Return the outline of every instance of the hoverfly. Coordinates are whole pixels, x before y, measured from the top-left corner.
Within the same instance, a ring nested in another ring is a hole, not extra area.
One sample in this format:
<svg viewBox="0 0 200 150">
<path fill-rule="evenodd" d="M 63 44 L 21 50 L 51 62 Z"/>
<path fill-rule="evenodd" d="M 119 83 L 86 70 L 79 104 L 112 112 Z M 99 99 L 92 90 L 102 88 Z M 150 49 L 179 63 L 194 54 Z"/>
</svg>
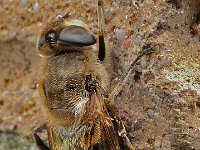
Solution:
<svg viewBox="0 0 200 150">
<path fill-rule="evenodd" d="M 44 28 L 38 41 L 37 48 L 39 55 L 42 56 L 42 63 L 39 89 L 43 111 L 45 116 L 45 125 L 48 135 L 49 147 L 45 145 L 38 135 L 38 133 L 43 126 L 37 129 L 34 136 L 39 149 L 44 150 L 98 150 L 117 150 L 134 149 L 130 141 L 127 136 L 123 123 L 118 115 L 118 111 L 114 103 L 114 99 L 120 91 L 124 83 L 126 78 L 138 60 L 144 55 L 148 53 L 148 51 L 144 51 L 130 64 L 114 90 L 106 98 L 105 93 L 108 88 L 108 74 L 104 65 L 103 64 L 107 53 L 104 39 L 103 22 L 104 24 L 103 9 L 103 4 L 102 0 L 98 0 L 98 10 L 99 32 L 98 48 L 95 47 L 96 40 L 94 36 L 88 28 L 86 24 L 78 20 L 67 21 L 66 16 L 58 16 L 56 20 L 48 23 Z M 96 54 L 96 49 L 98 49 L 99 54 Z"/>
</svg>

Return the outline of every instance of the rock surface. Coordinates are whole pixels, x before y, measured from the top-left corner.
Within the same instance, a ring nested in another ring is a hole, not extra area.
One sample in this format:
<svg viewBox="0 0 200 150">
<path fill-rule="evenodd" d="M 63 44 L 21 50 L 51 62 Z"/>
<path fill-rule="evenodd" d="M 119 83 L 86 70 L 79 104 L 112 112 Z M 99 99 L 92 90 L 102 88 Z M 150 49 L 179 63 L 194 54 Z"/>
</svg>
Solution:
<svg viewBox="0 0 200 150">
<path fill-rule="evenodd" d="M 131 73 L 127 83 L 116 99 L 116 103 L 120 110 L 120 114 L 125 123 L 131 142 L 135 145 L 137 150 L 199 150 L 200 148 L 200 55 L 200 1 L 176 0 L 134 0 L 130 1 L 126 0 L 105 0 L 106 18 L 106 25 L 105 30 L 110 49 L 111 55 L 111 68 L 112 89 L 116 84 L 120 76 L 129 64 L 141 50 L 148 48 L 156 49 L 155 53 L 142 58 Z M 2 73 L 0 80 L 0 132 L 0 150 L 22 150 L 32 150 L 36 149 L 31 139 L 33 130 L 42 123 L 42 117 L 40 109 L 40 99 L 38 94 L 39 60 L 35 46 L 37 37 L 44 22 L 52 16 L 69 13 L 69 19 L 75 18 L 80 19 L 87 23 L 93 32 L 97 35 L 97 28 L 96 1 L 92 0 L 87 0 L 83 1 L 75 0 L 62 1 L 56 2 L 52 0 L 39 1 L 31 0 L 10 1 L 2 0 L 0 4 L 0 69 Z"/>
</svg>

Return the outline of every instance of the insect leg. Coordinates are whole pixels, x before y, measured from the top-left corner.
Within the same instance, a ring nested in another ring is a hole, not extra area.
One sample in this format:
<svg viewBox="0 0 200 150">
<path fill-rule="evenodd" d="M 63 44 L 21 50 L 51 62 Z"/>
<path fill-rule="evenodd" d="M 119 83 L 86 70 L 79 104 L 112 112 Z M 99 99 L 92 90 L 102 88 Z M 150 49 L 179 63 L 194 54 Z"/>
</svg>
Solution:
<svg viewBox="0 0 200 150">
<path fill-rule="evenodd" d="M 104 24 L 104 20 L 103 7 L 103 2 L 102 0 L 98 0 L 98 20 L 99 26 L 98 24 L 99 28 L 99 52 L 98 57 L 100 61 L 104 61 L 106 50 L 104 36 L 104 27 L 103 29 Z"/>
<path fill-rule="evenodd" d="M 127 81 L 129 75 L 133 69 L 133 68 L 136 64 L 141 58 L 143 56 L 151 53 L 155 51 L 155 48 L 151 48 L 153 47 L 145 49 L 144 49 L 128 66 L 123 74 L 120 78 L 119 82 L 109 96 L 108 102 L 112 105 L 114 104 L 114 99 L 119 93 L 122 89 L 123 86 Z"/>
<path fill-rule="evenodd" d="M 33 135 L 37 145 L 39 149 L 40 150 L 50 150 L 49 147 L 44 144 L 42 140 L 39 136 L 38 133 L 41 132 L 42 132 L 42 130 L 46 128 L 46 124 L 42 124 L 42 125 L 38 127 L 35 131 Z"/>
<path fill-rule="evenodd" d="M 118 133 L 118 138 L 119 144 L 121 149 L 131 150 L 135 150 L 134 146 L 131 143 L 128 137 L 127 138 L 127 133 L 124 125 L 121 119 L 118 114 L 118 109 L 114 106 L 116 105 L 107 105 L 108 112 L 112 119 L 113 124 L 116 132 Z"/>
<path fill-rule="evenodd" d="M 126 149 L 133 150 L 134 150 L 134 148 L 129 139 L 127 136 L 127 133 L 124 125 L 121 119 L 120 120 L 119 116 L 117 120 L 115 120 L 118 124 L 118 129 L 119 127 L 118 132 L 119 136 L 121 137 L 126 145 L 124 145 L 128 148 Z"/>
</svg>

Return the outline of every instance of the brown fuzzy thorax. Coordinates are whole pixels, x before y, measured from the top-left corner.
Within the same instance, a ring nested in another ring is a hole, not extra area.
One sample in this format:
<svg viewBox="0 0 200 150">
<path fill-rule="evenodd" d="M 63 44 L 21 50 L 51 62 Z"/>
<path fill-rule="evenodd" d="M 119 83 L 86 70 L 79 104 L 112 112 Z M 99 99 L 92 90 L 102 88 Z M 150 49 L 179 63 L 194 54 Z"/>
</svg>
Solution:
<svg viewBox="0 0 200 150">
<path fill-rule="evenodd" d="M 92 143 L 96 143 L 100 141 L 101 128 L 98 120 L 97 109 L 92 107 L 95 106 L 95 101 L 91 101 L 88 97 L 88 93 L 85 88 L 85 80 L 87 75 L 91 75 L 93 79 L 97 80 L 101 86 L 104 90 L 107 88 L 108 80 L 107 74 L 105 69 L 103 65 L 97 61 L 96 55 L 93 47 L 84 51 L 74 51 L 60 55 L 54 56 L 55 57 L 44 58 L 41 70 L 40 93 L 41 97 L 43 97 L 42 102 L 42 106 L 45 116 L 46 121 L 49 129 L 49 137 L 54 139 L 59 150 L 64 146 L 65 148 L 69 147 L 63 140 L 67 141 L 71 139 L 75 145 L 71 144 L 71 148 L 77 144 L 82 147 L 84 147 L 91 143 L 88 143 L 86 134 L 93 128 L 93 136 Z M 78 141 L 82 140 L 81 145 Z M 77 115 L 76 111 L 80 111 Z M 67 135 L 75 133 L 73 135 Z"/>
</svg>

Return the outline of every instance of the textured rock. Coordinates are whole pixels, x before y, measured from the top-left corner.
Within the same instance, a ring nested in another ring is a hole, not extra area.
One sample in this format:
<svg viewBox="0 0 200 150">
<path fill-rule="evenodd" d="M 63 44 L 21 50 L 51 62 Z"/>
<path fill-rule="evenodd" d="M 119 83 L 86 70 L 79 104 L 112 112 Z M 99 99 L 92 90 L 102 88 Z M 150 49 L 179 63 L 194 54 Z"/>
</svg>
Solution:
<svg viewBox="0 0 200 150">
<path fill-rule="evenodd" d="M 116 99 L 116 104 L 122 112 L 127 112 L 123 119 L 129 131 L 128 134 L 133 144 L 140 150 L 149 149 L 199 149 L 200 105 L 199 99 L 200 95 L 200 81 L 199 64 L 200 60 L 199 27 L 199 11 L 200 1 L 176 0 L 168 0 L 164 1 L 156 0 L 148 0 L 116 1 L 104 0 L 106 12 L 105 13 L 106 19 L 105 30 L 111 54 L 111 67 L 110 71 L 112 80 L 111 89 L 113 89 L 118 81 L 119 77 L 123 73 L 127 66 L 136 56 L 142 50 L 152 47 L 156 49 L 155 53 L 148 55 L 140 60 L 127 80 L 128 80 L 120 94 Z M 27 140 L 24 136 L 31 136 L 33 129 L 39 125 L 42 121 L 40 109 L 40 98 L 38 94 L 39 58 L 35 49 L 37 35 L 39 34 L 42 24 L 47 21 L 50 17 L 59 14 L 69 14 L 69 19 L 80 19 L 86 22 L 94 33 L 97 35 L 97 21 L 96 10 L 97 2 L 93 0 L 87 0 L 83 1 L 75 0 L 68 0 L 56 2 L 51 0 L 40 1 L 34 0 L 27 0 L 13 1 L 1 0 L 0 5 L 0 67 L 2 74 L 0 80 L 0 130 L 9 132 L 20 133 L 20 135 L 0 133 L 0 149 L 12 149 L 9 144 L 15 143 L 16 139 L 23 144 L 15 145 L 19 149 L 34 149 L 33 140 Z M 11 135 L 14 140 L 8 140 Z"/>
</svg>

